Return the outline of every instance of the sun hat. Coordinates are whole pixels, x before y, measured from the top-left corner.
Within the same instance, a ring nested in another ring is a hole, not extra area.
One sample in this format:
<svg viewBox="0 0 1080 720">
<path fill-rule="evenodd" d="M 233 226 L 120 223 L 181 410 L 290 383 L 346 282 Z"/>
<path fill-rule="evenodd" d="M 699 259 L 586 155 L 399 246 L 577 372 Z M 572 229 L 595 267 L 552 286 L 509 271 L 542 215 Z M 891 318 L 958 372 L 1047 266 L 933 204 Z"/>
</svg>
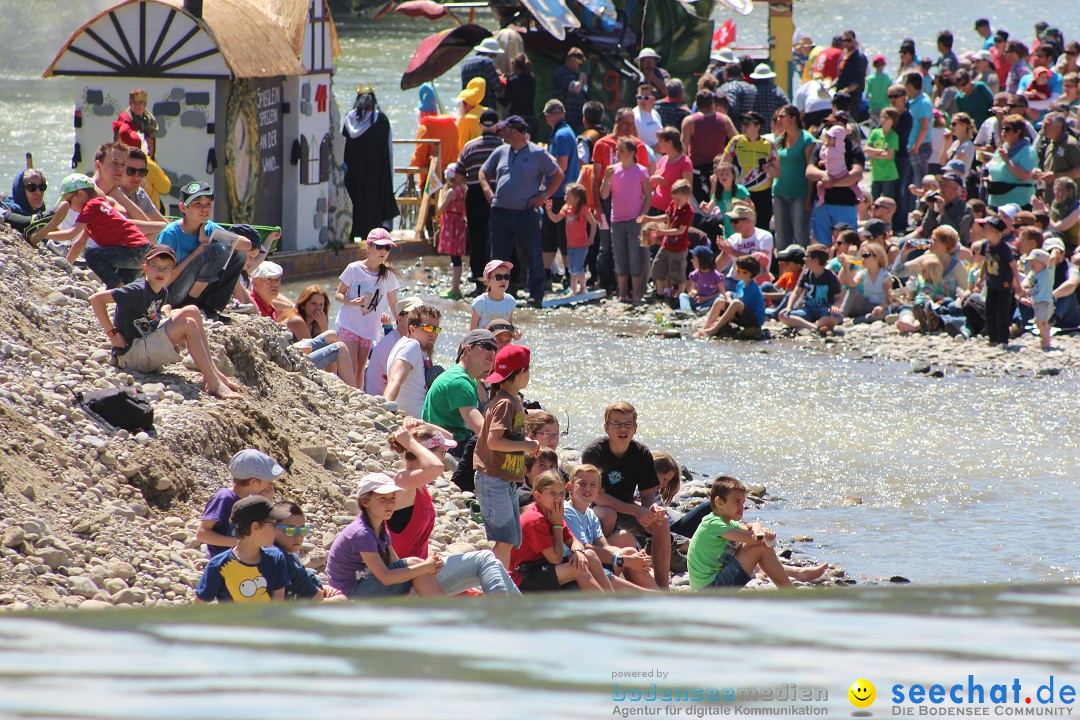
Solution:
<svg viewBox="0 0 1080 720">
<path fill-rule="evenodd" d="M 393 239 L 389 231 L 381 227 L 376 227 L 369 231 L 366 238 L 367 244 L 382 245 L 388 245 L 396 248 L 396 243 Z"/>
<path fill-rule="evenodd" d="M 422 306 L 424 302 L 421 298 L 413 296 L 398 301 L 395 306 L 395 314 L 398 315 L 406 314 L 411 312 Z"/>
<path fill-rule="evenodd" d="M 478 77 L 474 77 L 468 83 L 466 87 L 458 94 L 457 99 L 475 107 L 481 104 L 487 91 L 485 79 Z"/>
<path fill-rule="evenodd" d="M 258 279 L 263 278 L 270 279 L 281 278 L 283 275 L 283 267 L 272 261 L 264 261 L 250 273 L 250 279 Z"/>
<path fill-rule="evenodd" d="M 429 82 L 424 82 L 419 89 L 419 101 L 418 111 L 424 113 L 434 113 L 438 112 L 438 107 L 436 93 L 433 85 Z"/>
<path fill-rule="evenodd" d="M 573 47 L 567 53 L 566 58 L 574 58 L 578 59 L 583 60 L 585 59 L 585 55 L 582 49 L 577 47 Z"/>
<path fill-rule="evenodd" d="M 1045 237 L 1042 248 L 1049 253 L 1054 250 L 1058 250 L 1064 253 L 1066 249 L 1065 246 L 1064 241 L 1059 237 L 1053 235 L 1050 237 Z"/>
<path fill-rule="evenodd" d="M 725 213 L 726 216 L 731 219 L 755 219 L 755 211 L 751 208 L 745 205 L 739 205 L 734 205 L 731 210 Z"/>
<path fill-rule="evenodd" d="M 492 37 L 487 37 L 472 49 L 478 53 L 498 55 L 499 54 L 504 54 L 505 52 L 496 39 Z"/>
<path fill-rule="evenodd" d="M 510 269 L 513 269 L 513 264 L 506 260 L 492 259 L 484 266 L 483 277 L 486 278 L 500 266 L 505 265 Z"/>
<path fill-rule="evenodd" d="M 731 48 L 723 48 L 709 56 L 711 61 L 727 65 L 738 62 Z"/>
<path fill-rule="evenodd" d="M 776 73 L 772 69 L 767 63 L 760 63 L 755 67 L 754 72 L 749 75 L 750 79 L 758 80 L 771 79 L 776 77 Z"/>
<path fill-rule="evenodd" d="M 516 332 L 515 326 L 508 320 L 504 318 L 495 318 L 488 322 L 485 326 L 486 329 L 490 331 L 495 335 L 503 333 L 508 333 L 512 336 L 514 336 Z"/>
<path fill-rule="evenodd" d="M 85 174 L 77 173 L 73 173 L 66 176 L 63 180 L 60 187 L 60 195 L 66 195 L 81 190 L 88 190 L 95 187 L 93 180 Z"/>
<path fill-rule="evenodd" d="M 357 491 L 357 496 L 361 496 L 369 493 L 386 494 L 392 494 L 404 489 L 396 484 L 390 476 L 384 473 L 369 473 L 361 478 L 358 484 Z"/>
<path fill-rule="evenodd" d="M 460 167 L 456 162 L 452 162 L 445 167 L 444 173 L 447 179 L 451 179 L 456 177 L 460 171 Z"/>
<path fill-rule="evenodd" d="M 230 463 L 230 472 L 233 478 L 241 480 L 245 479 L 256 478 L 261 480 L 272 481 L 284 473 L 285 469 L 268 455 L 254 448 L 249 448 L 237 452 L 233 457 Z"/>
<path fill-rule="evenodd" d="M 749 120 L 757 123 L 760 127 L 765 127 L 766 124 L 765 119 L 762 114 L 752 110 L 742 113 L 741 118 L 743 120 Z"/>
<path fill-rule="evenodd" d="M 998 207 L 998 213 L 1004 215 L 1011 220 L 1015 220 L 1017 215 L 1021 212 L 1021 207 L 1015 203 L 1008 203 Z"/>
<path fill-rule="evenodd" d="M 489 384 L 502 382 L 513 372 L 529 367 L 531 354 L 529 348 L 519 345 L 507 345 L 499 351 L 495 359 L 494 370 L 484 381 Z"/>
<path fill-rule="evenodd" d="M 794 48 L 812 48 L 815 44 L 811 37 L 807 36 L 803 36 L 795 43 Z"/>
<path fill-rule="evenodd" d="M 638 54 L 634 60 L 639 61 L 645 58 L 652 58 L 657 60 L 661 60 L 661 55 L 656 51 L 649 47 L 644 47 Z"/>
</svg>

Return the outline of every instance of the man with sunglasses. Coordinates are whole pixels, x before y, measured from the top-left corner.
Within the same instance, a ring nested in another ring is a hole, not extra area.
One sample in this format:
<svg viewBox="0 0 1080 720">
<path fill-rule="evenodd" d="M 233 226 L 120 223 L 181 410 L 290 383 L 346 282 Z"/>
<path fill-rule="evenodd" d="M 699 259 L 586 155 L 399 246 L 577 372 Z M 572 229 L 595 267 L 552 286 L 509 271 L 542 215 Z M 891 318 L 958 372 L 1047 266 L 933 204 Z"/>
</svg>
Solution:
<svg viewBox="0 0 1080 720">
<path fill-rule="evenodd" d="M 639 85 L 636 96 L 636 106 L 633 111 L 635 124 L 639 138 L 650 148 L 655 148 L 657 141 L 657 132 L 663 128 L 660 117 L 654 107 L 656 99 L 656 89 L 648 83 Z"/>
<path fill-rule="evenodd" d="M 428 390 L 423 406 L 422 417 L 424 421 L 446 429 L 451 432 L 458 446 L 449 452 L 459 459 L 465 451 L 467 441 L 482 429 L 484 420 L 479 408 L 479 396 L 477 380 L 491 374 L 498 343 L 493 333 L 484 329 L 474 329 L 466 334 L 460 344 L 455 364 L 439 375 Z"/>
<path fill-rule="evenodd" d="M 139 149 L 131 148 L 128 154 L 123 176 L 119 185 L 120 190 L 142 211 L 148 220 L 165 223 L 169 222 L 159 211 L 143 186 L 149 171 L 147 154 Z"/>
<path fill-rule="evenodd" d="M 427 389 L 426 384 L 426 368 L 430 361 L 438 335 L 443 331 L 440 326 L 441 312 L 433 306 L 424 304 L 413 310 L 409 315 L 406 335 L 395 344 L 387 359 L 387 384 L 383 394 L 386 399 L 397 402 L 400 409 L 409 416 L 418 418 L 422 416 Z"/>
</svg>

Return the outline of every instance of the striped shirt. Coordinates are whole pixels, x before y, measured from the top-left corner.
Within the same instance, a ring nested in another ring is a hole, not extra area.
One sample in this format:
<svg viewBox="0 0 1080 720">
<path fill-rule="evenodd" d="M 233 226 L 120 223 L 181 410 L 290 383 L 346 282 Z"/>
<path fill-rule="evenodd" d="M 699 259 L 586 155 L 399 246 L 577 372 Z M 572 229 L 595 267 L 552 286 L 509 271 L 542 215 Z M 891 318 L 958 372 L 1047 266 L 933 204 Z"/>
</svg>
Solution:
<svg viewBox="0 0 1080 720">
<path fill-rule="evenodd" d="M 484 133 L 479 137 L 467 142 L 461 152 L 457 163 L 466 171 L 467 186 L 479 186 L 479 180 L 478 174 L 481 167 L 495 149 L 503 144 L 502 139 L 496 133 Z"/>
</svg>

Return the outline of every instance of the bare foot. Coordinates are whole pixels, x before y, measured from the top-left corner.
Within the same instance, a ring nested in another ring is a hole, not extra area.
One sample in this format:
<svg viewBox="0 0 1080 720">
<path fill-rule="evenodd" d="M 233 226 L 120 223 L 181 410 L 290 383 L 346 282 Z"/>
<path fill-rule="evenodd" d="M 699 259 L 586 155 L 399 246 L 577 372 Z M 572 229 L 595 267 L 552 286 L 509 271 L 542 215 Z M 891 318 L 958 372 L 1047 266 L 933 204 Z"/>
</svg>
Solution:
<svg viewBox="0 0 1080 720">
<path fill-rule="evenodd" d="M 795 568 L 786 565 L 785 570 L 787 574 L 791 579 L 805 582 L 809 582 L 821 577 L 829 567 L 828 563 L 823 563 L 816 566 L 801 567 Z"/>
<path fill-rule="evenodd" d="M 230 389 L 234 391 L 239 392 L 242 390 L 242 386 L 235 382 L 230 379 L 222 373 L 219 373 L 218 375 L 220 382 Z"/>
<path fill-rule="evenodd" d="M 213 385 L 207 384 L 203 385 L 207 394 L 223 399 L 238 399 L 242 397 L 239 393 L 235 392 L 229 387 L 220 383 Z"/>
</svg>

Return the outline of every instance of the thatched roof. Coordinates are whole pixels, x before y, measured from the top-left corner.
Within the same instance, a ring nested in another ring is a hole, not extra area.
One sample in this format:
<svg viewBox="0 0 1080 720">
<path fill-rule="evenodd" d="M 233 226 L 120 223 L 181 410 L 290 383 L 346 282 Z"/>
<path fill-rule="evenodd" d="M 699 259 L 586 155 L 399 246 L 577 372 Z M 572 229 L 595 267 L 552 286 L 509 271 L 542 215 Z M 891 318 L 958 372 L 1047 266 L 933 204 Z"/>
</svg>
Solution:
<svg viewBox="0 0 1080 720">
<path fill-rule="evenodd" d="M 266 15 L 276 20 L 289 39 L 297 56 L 302 53 L 303 36 L 308 14 L 308 3 L 304 0 L 248 0 L 251 4 L 259 6 Z M 331 22 L 329 26 L 334 59 L 340 57 L 342 53 L 335 25 Z M 328 7 L 326 11 L 330 15 Z"/>
</svg>

